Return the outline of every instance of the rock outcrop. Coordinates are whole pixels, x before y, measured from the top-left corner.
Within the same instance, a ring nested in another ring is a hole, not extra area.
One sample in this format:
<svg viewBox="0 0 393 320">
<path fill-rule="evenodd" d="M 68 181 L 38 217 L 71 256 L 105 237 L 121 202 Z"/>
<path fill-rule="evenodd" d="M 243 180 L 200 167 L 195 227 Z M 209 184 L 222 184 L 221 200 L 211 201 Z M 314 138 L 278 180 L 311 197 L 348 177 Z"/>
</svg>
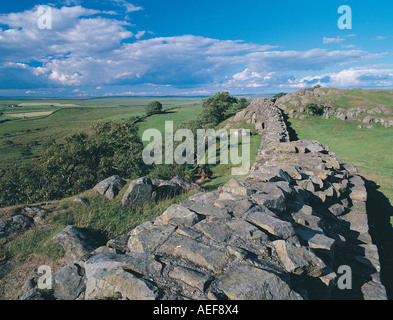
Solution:
<svg viewBox="0 0 393 320">
<path fill-rule="evenodd" d="M 163 214 L 152 221 L 147 221 L 125 235 L 110 241 L 110 247 L 95 251 L 100 254 L 85 255 L 62 271 L 62 276 L 55 275 L 56 280 L 72 276 L 77 288 L 72 295 L 66 296 L 61 288 L 57 297 L 75 297 L 89 299 L 113 298 L 138 300 L 147 299 L 209 299 L 254 300 L 265 299 L 284 300 L 353 298 L 358 299 L 386 299 L 385 289 L 380 280 L 380 266 L 377 247 L 373 243 L 368 230 L 368 218 L 366 210 L 367 192 L 363 179 L 353 166 L 343 163 L 325 146 L 316 141 L 307 140 L 291 141 L 280 109 L 269 99 L 257 99 L 246 109 L 234 117 L 240 119 L 250 116 L 251 121 L 263 135 L 261 149 L 249 176 L 243 179 L 233 179 L 214 192 L 200 192 L 178 204 L 172 205 Z M 128 189 L 127 201 L 138 194 L 150 199 L 153 193 L 153 182 L 143 178 Z M 337 285 L 340 276 L 339 267 L 345 265 L 352 269 L 352 290 L 345 290 Z M 56 287 L 64 288 L 58 281 Z"/>
<path fill-rule="evenodd" d="M 364 105 L 360 107 L 344 108 L 338 108 L 334 107 L 336 98 L 332 97 L 331 95 L 339 96 L 346 93 L 346 90 L 320 88 L 310 89 L 300 89 L 292 93 L 284 95 L 277 100 L 276 103 L 278 107 L 286 112 L 290 118 L 297 118 L 301 120 L 307 119 L 307 104 L 316 104 L 319 110 L 318 115 L 328 118 L 333 117 L 343 121 L 358 121 L 370 125 L 366 126 L 359 125 L 358 129 L 366 128 L 373 129 L 376 125 L 388 128 L 393 126 L 393 120 L 392 115 L 393 113 L 387 106 L 365 100 Z M 374 123 L 374 126 L 369 124 Z"/>
</svg>

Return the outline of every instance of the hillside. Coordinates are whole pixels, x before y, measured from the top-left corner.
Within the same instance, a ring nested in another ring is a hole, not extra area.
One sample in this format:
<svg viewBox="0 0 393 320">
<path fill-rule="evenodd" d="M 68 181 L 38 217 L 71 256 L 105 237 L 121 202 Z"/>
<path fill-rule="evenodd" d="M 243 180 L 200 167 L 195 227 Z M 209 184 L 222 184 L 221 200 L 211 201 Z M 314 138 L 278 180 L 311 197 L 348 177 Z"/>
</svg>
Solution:
<svg viewBox="0 0 393 320">
<path fill-rule="evenodd" d="M 167 255 L 180 256 L 184 263 L 165 272 L 170 272 L 178 290 L 184 290 L 184 296 L 197 299 L 202 297 L 215 298 L 231 298 L 236 286 L 231 277 L 236 275 L 238 270 L 256 272 L 257 280 L 262 281 L 271 267 L 276 270 L 271 274 L 279 274 L 285 281 L 281 283 L 277 278 L 271 277 L 281 289 L 269 297 L 277 299 L 319 297 L 317 293 L 296 283 L 306 274 L 307 281 L 315 284 L 312 274 L 315 271 L 319 279 L 328 287 L 335 281 L 333 275 L 313 267 L 309 270 L 302 269 L 301 277 L 282 261 L 279 253 L 290 250 L 287 237 L 270 229 L 256 217 L 254 209 L 251 219 L 249 211 L 247 217 L 235 213 L 228 202 L 237 200 L 238 191 L 242 194 L 244 185 L 233 185 L 228 167 L 218 166 L 212 170 L 216 178 L 202 185 L 210 192 L 193 196 L 197 191 L 190 190 L 154 205 L 147 204 L 137 211 L 124 208 L 121 200 L 133 182 L 128 180 L 117 196 L 111 200 L 101 196 L 94 190 L 89 190 L 74 197 L 57 201 L 10 207 L 0 210 L 0 221 L 6 221 L 15 216 L 26 216 L 32 218 L 27 222 L 20 221 L 20 229 L 15 231 L 10 237 L 0 239 L 2 244 L 0 268 L 1 294 L 3 299 L 14 299 L 28 290 L 29 286 L 22 286 L 26 280 L 36 278 L 31 266 L 37 267 L 44 264 L 51 266 L 54 273 L 74 261 L 67 261 L 67 249 L 54 243 L 52 239 L 69 225 L 74 225 L 82 231 L 88 231 L 87 234 L 101 245 L 105 245 L 113 255 L 114 240 L 127 234 L 126 247 L 122 247 L 123 252 L 114 259 L 128 259 L 124 253 L 131 247 L 129 238 L 132 230 L 145 230 L 148 238 L 135 238 L 139 246 L 146 246 L 141 239 L 148 239 L 153 243 L 156 239 L 149 237 L 155 234 L 147 221 L 152 221 L 154 225 L 160 226 L 172 235 L 174 230 L 179 234 L 195 239 L 184 244 L 201 251 L 201 260 L 213 247 L 219 257 L 223 249 L 225 260 L 229 259 L 230 263 L 221 270 L 220 261 L 214 259 L 210 262 L 197 261 L 189 256 L 186 247 L 184 252 L 175 252 L 170 242 L 160 251 L 141 249 L 143 254 L 155 255 L 151 261 L 153 265 L 163 262 L 173 267 L 177 264 L 172 259 L 159 261 L 163 253 Z M 392 210 L 389 201 L 393 203 L 392 185 L 393 179 L 393 155 L 391 150 L 393 123 L 391 127 L 393 104 L 393 95 L 392 91 L 372 90 L 343 90 L 318 88 L 314 90 L 301 90 L 278 99 L 275 103 L 283 113 L 283 119 L 288 127 L 288 137 L 279 142 L 289 142 L 289 137 L 293 144 L 288 144 L 287 150 L 271 151 L 273 155 L 282 153 L 289 158 L 284 161 L 294 161 L 295 157 L 289 149 L 298 150 L 312 148 L 310 144 L 295 143 L 299 139 L 317 140 L 324 146 L 316 147 L 316 156 L 326 161 L 324 154 L 326 150 L 332 158 L 327 161 L 338 161 L 340 168 L 332 168 L 334 175 L 345 175 L 358 188 L 362 189 L 362 183 L 356 178 L 358 174 L 349 167 L 343 167 L 343 163 L 350 163 L 356 166 L 369 182 L 374 181 L 381 185 L 378 196 L 384 195 L 389 199 L 385 203 L 387 210 Z M 285 225 L 288 229 L 292 229 L 283 222 L 289 222 L 297 227 L 306 223 L 316 223 L 315 228 L 321 228 L 322 236 L 338 240 L 336 235 L 327 232 L 326 225 L 332 225 L 331 218 L 325 221 L 320 211 L 331 215 L 332 211 L 324 211 L 325 200 L 304 203 L 315 211 L 311 216 L 316 218 L 303 220 L 305 212 L 294 217 L 293 214 L 300 211 L 295 203 L 294 194 L 281 184 L 280 190 L 284 190 L 284 198 L 279 197 L 269 206 L 264 199 L 260 204 L 257 197 L 249 199 L 251 208 L 264 203 L 273 214 L 274 220 L 278 229 Z M 277 190 L 261 191 L 257 180 L 262 176 L 254 172 L 259 170 L 265 174 L 262 164 L 258 170 L 258 162 L 266 161 L 264 153 L 277 137 L 274 132 L 270 132 L 266 115 L 262 119 L 258 114 L 258 108 L 250 107 L 220 125 L 227 128 L 254 127 L 255 133 L 263 133 L 262 147 L 253 168 L 254 179 L 250 188 L 259 193 L 277 196 Z M 215 219 L 205 219 L 212 214 L 196 208 L 192 209 L 192 205 L 201 201 L 214 206 L 222 215 L 225 210 L 234 222 L 253 225 L 252 233 L 259 234 L 256 238 L 252 237 L 253 245 L 228 242 L 226 233 L 216 225 Z M 344 192 L 338 203 L 344 208 L 345 215 L 337 214 L 341 220 L 357 224 L 355 231 L 361 230 L 368 234 L 368 223 L 351 221 L 351 211 L 364 215 L 368 214 L 371 222 L 375 218 L 369 214 L 377 208 L 371 208 L 362 198 L 349 197 L 349 204 L 341 201 L 349 195 Z M 362 280 L 356 280 L 357 290 L 353 297 L 358 298 L 374 298 L 383 297 L 384 288 L 378 280 L 380 267 L 376 267 L 377 275 L 368 272 L 366 277 L 371 276 L 378 285 L 377 297 L 372 283 Z M 171 223 L 162 223 L 162 214 L 168 207 L 175 208 L 174 204 L 187 208 L 187 212 L 197 219 L 189 226 L 189 220 L 180 225 Z M 331 248 L 323 247 L 322 261 L 330 268 L 337 265 L 336 259 L 342 259 L 341 252 L 333 259 Z M 293 189 L 304 197 L 299 188 L 314 193 L 306 184 L 293 178 L 293 172 L 286 171 L 292 178 L 288 180 L 281 178 L 277 181 L 290 181 L 290 185 L 300 187 Z M 380 257 L 376 258 L 374 242 L 364 234 L 362 238 L 356 238 L 356 242 L 361 240 L 368 250 L 373 250 L 371 263 L 375 266 Z M 155 274 L 153 283 L 158 287 L 157 291 L 148 285 L 154 298 L 162 298 L 161 290 L 168 278 L 162 279 Z M 316 248 L 312 246 L 326 246 L 326 242 L 310 245 L 296 233 L 307 255 Z M 386 269 L 382 271 L 382 275 L 387 274 L 392 262 L 385 257 L 391 249 L 386 247 L 386 252 L 382 252 L 381 259 Z M 253 135 L 252 145 L 255 159 L 262 135 Z M 312 103 L 317 105 L 323 110 L 320 116 L 313 114 L 309 108 Z M 151 120 L 160 125 L 169 115 L 154 115 Z M 103 247 L 92 256 L 97 256 L 97 263 L 105 262 L 106 256 L 100 256 L 100 252 L 107 252 Z M 107 294 L 104 287 L 99 289 L 97 294 L 89 291 L 90 298 Z M 332 198 L 326 202 L 326 210 L 336 203 L 337 193 Z M 329 192 L 326 186 L 334 182 L 323 183 L 318 192 Z M 385 245 L 388 235 L 378 240 L 378 248 L 381 254 L 380 244 Z M 308 257 L 311 261 L 303 262 L 314 264 L 321 257 Z M 261 298 L 265 293 L 260 296 L 256 293 L 251 296 L 243 296 L 247 299 Z M 323 287 L 323 298 L 330 298 L 330 293 Z M 88 205 L 73 200 L 82 198 L 88 201 Z M 277 159 L 268 164 L 275 166 L 280 165 Z M 246 286 L 250 281 L 245 278 L 240 281 Z M 370 233 L 378 231 L 370 224 Z M 209 290 L 204 292 L 208 283 L 213 283 Z M 225 192 L 230 193 L 229 199 L 221 195 Z M 114 279 L 125 275 L 108 275 Z M 269 253 L 259 252 L 263 246 Z M 198 233 L 204 234 L 202 238 L 194 237 Z M 280 206 L 283 199 L 286 203 L 285 208 Z M 312 179 L 314 187 L 320 183 Z M 133 264 L 131 257 L 125 264 Z M 384 217 L 390 217 L 389 212 L 384 212 Z M 168 231 L 173 225 L 177 226 L 173 231 Z M 314 166 L 307 162 L 308 170 Z M 345 162 L 334 159 L 336 155 Z M 133 259 L 137 257 L 136 253 L 131 255 Z M 202 289 L 196 283 L 203 283 Z M 300 152 L 300 156 L 310 155 Z M 172 240 L 179 241 L 175 235 Z M 302 290 L 309 291 L 307 296 Z M 142 229 L 135 228 L 143 224 Z M 358 202 L 354 208 L 353 201 Z M 286 276 L 293 280 L 288 282 Z M 353 191 L 351 186 L 347 192 Z M 323 241 L 331 241 L 323 237 Z M 324 149 L 328 145 L 331 149 Z M 222 237 L 218 240 L 214 237 Z M 223 278 L 219 277 L 223 273 Z"/>
</svg>

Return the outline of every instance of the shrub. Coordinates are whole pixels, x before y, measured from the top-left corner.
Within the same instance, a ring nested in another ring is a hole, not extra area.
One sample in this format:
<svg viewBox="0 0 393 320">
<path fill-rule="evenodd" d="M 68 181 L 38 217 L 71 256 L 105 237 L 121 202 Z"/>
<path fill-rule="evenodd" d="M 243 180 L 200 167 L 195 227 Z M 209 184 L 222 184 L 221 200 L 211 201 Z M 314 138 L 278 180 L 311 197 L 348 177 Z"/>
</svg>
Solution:
<svg viewBox="0 0 393 320">
<path fill-rule="evenodd" d="M 158 114 L 162 113 L 162 104 L 158 101 L 153 101 L 146 105 L 145 110 L 146 115 L 149 116 L 154 114 Z"/>
<path fill-rule="evenodd" d="M 274 99 L 278 99 L 286 95 L 287 95 L 287 93 L 281 92 L 273 96 Z"/>
<path fill-rule="evenodd" d="M 305 107 L 308 112 L 315 116 L 321 116 L 323 113 L 323 108 L 322 106 L 315 103 L 308 103 Z"/>
</svg>

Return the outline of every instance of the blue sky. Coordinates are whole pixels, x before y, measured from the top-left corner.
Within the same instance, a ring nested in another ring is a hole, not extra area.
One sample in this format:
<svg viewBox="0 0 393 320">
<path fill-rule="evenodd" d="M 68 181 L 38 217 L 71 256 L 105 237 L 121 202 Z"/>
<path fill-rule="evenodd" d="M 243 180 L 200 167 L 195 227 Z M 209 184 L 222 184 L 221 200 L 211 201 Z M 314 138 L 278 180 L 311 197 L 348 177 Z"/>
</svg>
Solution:
<svg viewBox="0 0 393 320">
<path fill-rule="evenodd" d="M 0 4 L 0 96 L 74 96 L 79 97 L 120 95 L 124 96 L 155 95 L 209 95 L 219 91 L 228 91 L 234 94 L 255 94 L 289 92 L 319 84 L 325 87 L 354 88 L 393 88 L 393 62 L 392 58 L 393 30 L 393 4 L 391 0 L 267 1 L 202 0 L 196 1 L 174 0 L 54 0 L 47 2 L 22 0 Z M 337 12 L 340 5 L 349 5 L 352 11 L 352 29 L 340 29 L 337 22 L 341 15 Z M 43 14 L 42 5 L 51 7 L 51 29 L 41 29 L 38 22 Z"/>
</svg>

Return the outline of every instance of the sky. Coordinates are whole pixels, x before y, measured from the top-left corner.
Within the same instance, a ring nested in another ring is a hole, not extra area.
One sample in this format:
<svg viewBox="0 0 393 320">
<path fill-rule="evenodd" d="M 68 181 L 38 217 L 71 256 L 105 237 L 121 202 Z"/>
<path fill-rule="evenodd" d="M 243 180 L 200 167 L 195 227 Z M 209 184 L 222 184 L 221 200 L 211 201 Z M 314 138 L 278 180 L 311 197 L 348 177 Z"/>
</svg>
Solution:
<svg viewBox="0 0 393 320">
<path fill-rule="evenodd" d="M 53 97 L 141 96 L 208 96 L 220 91 L 228 91 L 233 95 L 290 92 L 314 86 L 345 88 L 393 88 L 393 2 L 389 0 L 329 0 L 321 1 L 209 0 L 53 0 L 49 2 L 27 0 L 1 1 L 0 8 L 0 96 Z M 346 11 L 338 11 L 342 5 L 346 5 Z"/>
</svg>

